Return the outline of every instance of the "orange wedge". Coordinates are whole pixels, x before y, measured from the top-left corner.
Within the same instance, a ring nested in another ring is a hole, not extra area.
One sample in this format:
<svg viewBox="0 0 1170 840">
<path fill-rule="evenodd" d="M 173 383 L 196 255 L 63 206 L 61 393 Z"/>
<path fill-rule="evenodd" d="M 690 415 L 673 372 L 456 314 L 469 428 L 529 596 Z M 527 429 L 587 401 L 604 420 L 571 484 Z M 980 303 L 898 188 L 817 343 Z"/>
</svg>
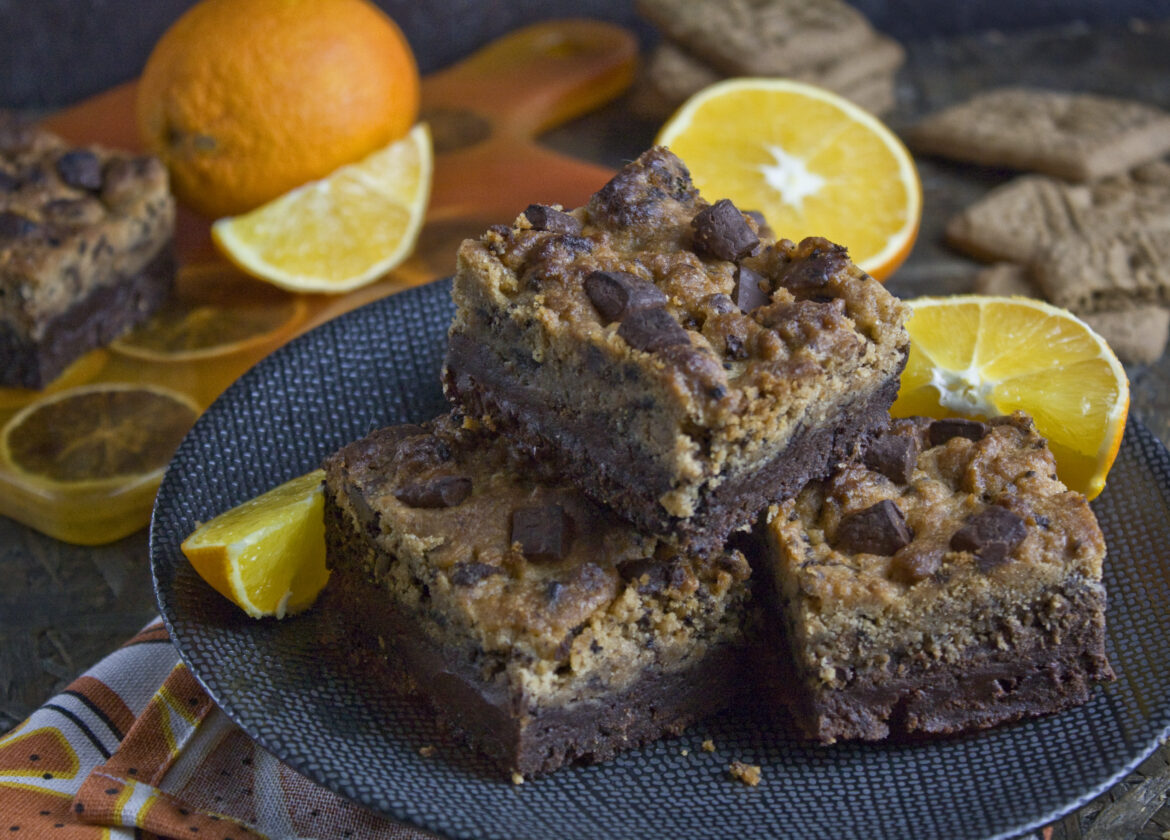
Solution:
<svg viewBox="0 0 1170 840">
<path fill-rule="evenodd" d="M 1064 310 L 1032 298 L 973 296 L 927 297 L 907 301 L 913 310 L 907 326 L 911 339 L 909 358 L 901 379 L 900 393 L 890 412 L 895 416 L 965 416 L 985 418 L 1021 410 L 1031 415 L 1056 458 L 1060 480 L 1092 499 L 1100 493 L 1121 444 L 1129 403 L 1129 385 L 1123 367 L 1105 341 L 1081 320 Z"/>
<path fill-rule="evenodd" d="M 915 243 L 922 211 L 921 185 L 911 155 L 892 131 L 870 113 L 826 89 L 795 81 L 771 78 L 735 78 L 707 87 L 686 101 L 661 129 L 655 142 L 667 146 L 687 164 L 697 187 L 710 201 L 729 197 L 740 209 L 761 211 L 777 236 L 797 241 L 807 236 L 822 236 L 846 247 L 855 263 L 877 279 L 884 280 L 905 260 Z"/>
<path fill-rule="evenodd" d="M 181 549 L 197 572 L 215 589 L 254 618 L 283 617 L 301 611 L 312 604 L 328 579 L 325 561 L 323 471 L 317 470 L 280 485 L 219 515 L 197 528 L 181 545 Z"/>
<path fill-rule="evenodd" d="M 432 177 L 432 151 L 430 135 L 425 124 L 418 124 L 403 138 L 353 164 L 339 168 L 324 179 L 303 185 L 248 213 L 218 220 L 212 226 L 213 241 L 230 260 L 247 273 L 286 289 L 299 292 L 343 293 L 373 282 L 406 259 L 414 248 L 426 211 Z"/>
</svg>

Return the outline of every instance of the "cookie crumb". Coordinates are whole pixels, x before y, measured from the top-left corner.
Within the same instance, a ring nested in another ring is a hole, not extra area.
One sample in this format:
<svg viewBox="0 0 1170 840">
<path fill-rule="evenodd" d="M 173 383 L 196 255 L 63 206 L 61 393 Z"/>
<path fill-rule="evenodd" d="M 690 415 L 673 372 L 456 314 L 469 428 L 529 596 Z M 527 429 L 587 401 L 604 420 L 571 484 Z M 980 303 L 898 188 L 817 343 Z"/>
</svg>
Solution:
<svg viewBox="0 0 1170 840">
<path fill-rule="evenodd" d="M 421 756 L 429 758 L 435 754 L 436 748 L 432 745 L 427 745 L 420 748 L 418 752 Z"/>
<path fill-rule="evenodd" d="M 520 773 L 514 770 L 511 775 L 511 780 L 514 785 L 520 785 L 524 783 L 524 776 Z"/>
<path fill-rule="evenodd" d="M 702 742 L 701 747 L 704 751 L 709 753 L 715 751 L 715 745 L 712 739 L 708 739 Z"/>
<path fill-rule="evenodd" d="M 689 755 L 690 751 L 688 748 L 684 748 L 680 750 L 680 754 L 685 757 Z"/>
<path fill-rule="evenodd" d="M 757 786 L 761 780 L 762 776 L 761 766 L 757 765 L 752 765 L 736 760 L 731 763 L 728 769 L 729 773 L 732 777 L 750 786 Z"/>
</svg>

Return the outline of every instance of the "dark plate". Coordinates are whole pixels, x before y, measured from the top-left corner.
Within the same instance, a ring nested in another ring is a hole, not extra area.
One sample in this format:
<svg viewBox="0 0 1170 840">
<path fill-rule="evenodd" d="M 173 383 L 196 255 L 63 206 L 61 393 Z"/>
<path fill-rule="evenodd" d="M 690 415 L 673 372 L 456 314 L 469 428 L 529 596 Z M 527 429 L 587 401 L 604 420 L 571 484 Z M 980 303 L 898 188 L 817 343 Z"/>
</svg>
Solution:
<svg viewBox="0 0 1170 840">
<path fill-rule="evenodd" d="M 708 720 L 678 739 L 663 741 L 600 766 L 567 769 L 517 787 L 439 737 L 426 714 L 412 704 L 383 696 L 370 673 L 350 667 L 327 616 L 318 609 L 282 622 L 251 620 L 202 582 L 177 548 L 196 523 L 317 465 L 326 454 L 382 424 L 424 420 L 444 410 L 437 377 L 450 313 L 449 283 L 441 282 L 377 301 L 308 333 L 267 358 L 230 388 L 201 418 L 180 447 L 160 489 L 151 527 L 150 553 L 159 607 L 182 658 L 226 713 L 260 744 L 305 776 L 382 814 L 456 838 L 575 838 L 766 837 L 979 838 L 1014 836 L 1049 822 L 1109 788 L 1151 751 L 1170 729 L 1170 527 L 1170 456 L 1144 426 L 1131 422 L 1108 488 L 1094 506 L 1109 543 L 1109 652 L 1119 677 L 1084 706 L 1063 714 L 971 736 L 915 745 L 806 746 L 791 738 L 782 722 L 751 712 L 727 713 Z M 725 769 L 733 758 L 763 765 L 763 782 L 754 789 L 730 780 Z M 418 748 L 438 744 L 438 754 L 424 759 Z M 697 749 L 706 737 L 717 745 L 713 754 Z"/>
</svg>

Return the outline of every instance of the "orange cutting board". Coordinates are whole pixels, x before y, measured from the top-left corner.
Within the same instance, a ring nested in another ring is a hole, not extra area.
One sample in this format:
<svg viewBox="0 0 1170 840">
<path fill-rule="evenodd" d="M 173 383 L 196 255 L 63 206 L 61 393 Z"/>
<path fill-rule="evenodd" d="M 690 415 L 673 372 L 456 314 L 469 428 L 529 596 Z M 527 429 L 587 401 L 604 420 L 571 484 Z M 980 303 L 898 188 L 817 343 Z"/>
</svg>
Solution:
<svg viewBox="0 0 1170 840">
<path fill-rule="evenodd" d="M 536 139 L 542 132 L 582 115 L 617 97 L 632 83 L 638 46 L 632 34 L 611 24 L 583 19 L 538 23 L 503 37 L 456 65 L 423 79 L 421 119 L 429 123 L 435 143 L 433 186 L 426 218 L 414 255 L 385 278 L 345 295 L 291 295 L 237 273 L 216 253 L 209 234 L 211 221 L 180 206 L 175 241 L 180 270 L 169 306 L 177 306 L 182 327 L 200 329 L 219 345 L 152 353 L 132 337 L 86 354 L 43 392 L 0 388 L 0 425 L 24 410 L 33 411 L 56 392 L 75 385 L 124 382 L 177 392 L 203 408 L 258 359 L 305 329 L 378 297 L 453 273 L 458 243 L 496 223 L 509 223 L 531 202 L 579 206 L 611 176 L 611 170 L 543 148 Z M 0 463 L 0 512 L 68 542 L 98 544 L 127 535 L 147 523 L 160 476 L 137 475 L 135 483 L 50 484 Z M 46 118 L 45 126 L 76 144 L 96 143 L 136 151 L 142 148 L 134 120 L 135 82 L 129 82 Z M 225 343 L 234 323 L 254 323 L 259 316 L 279 315 L 279 323 L 244 340 Z"/>
</svg>

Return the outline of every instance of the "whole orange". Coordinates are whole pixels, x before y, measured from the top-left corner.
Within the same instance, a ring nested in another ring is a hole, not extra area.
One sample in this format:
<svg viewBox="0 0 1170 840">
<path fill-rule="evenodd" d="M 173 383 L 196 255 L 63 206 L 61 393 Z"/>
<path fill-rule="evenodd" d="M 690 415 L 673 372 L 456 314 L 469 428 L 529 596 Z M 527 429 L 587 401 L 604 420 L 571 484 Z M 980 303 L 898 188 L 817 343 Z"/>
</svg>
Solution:
<svg viewBox="0 0 1170 840">
<path fill-rule="evenodd" d="M 368 0 L 202 0 L 186 12 L 163 34 L 146 63 L 137 94 L 137 121 L 145 144 L 167 164 L 176 196 L 188 206 L 213 218 L 248 211 L 306 182 L 317 179 L 403 136 L 418 118 L 419 78 L 414 56 L 399 27 Z"/>
</svg>

